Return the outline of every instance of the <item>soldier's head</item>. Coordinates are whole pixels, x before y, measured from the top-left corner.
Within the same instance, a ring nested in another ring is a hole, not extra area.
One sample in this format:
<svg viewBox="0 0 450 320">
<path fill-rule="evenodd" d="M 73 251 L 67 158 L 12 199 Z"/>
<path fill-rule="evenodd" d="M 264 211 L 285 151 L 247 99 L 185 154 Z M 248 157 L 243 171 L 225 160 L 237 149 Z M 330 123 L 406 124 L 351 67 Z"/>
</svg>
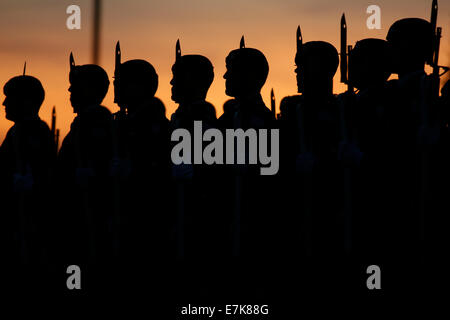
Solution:
<svg viewBox="0 0 450 320">
<path fill-rule="evenodd" d="M 226 67 L 227 71 L 224 75 L 224 79 L 226 80 L 226 95 L 233 97 L 241 97 L 255 94 L 259 94 L 266 81 L 269 70 L 269 66 L 266 58 L 262 52 L 253 48 L 240 48 L 230 52 L 226 59 Z"/>
<path fill-rule="evenodd" d="M 6 97 L 3 103 L 5 107 L 6 119 L 13 121 L 19 121 L 26 118 L 37 116 L 45 96 L 45 92 L 41 83 L 37 78 L 25 75 L 23 76 L 18 76 L 11 79 L 5 84 L 3 90 Z"/>
<path fill-rule="evenodd" d="M 100 105 L 107 93 L 109 85 L 109 80 L 106 71 L 98 65 L 88 64 L 89 65 L 72 66 L 69 75 L 69 79 L 70 85 L 69 89 L 70 95 L 70 100 L 75 113 L 79 113 L 86 107 L 90 105 Z"/>
<path fill-rule="evenodd" d="M 189 102 L 206 99 L 207 93 L 214 79 L 214 75 L 213 66 L 209 59 L 201 55 L 185 55 L 178 57 L 175 63 L 172 67 L 172 72 L 173 76 L 170 82 L 172 86 L 172 100 L 178 103 Z"/>
<path fill-rule="evenodd" d="M 390 75 L 388 64 L 389 58 L 388 44 L 385 40 L 379 39 L 373 39 L 369 38 L 358 41 L 352 50 L 349 55 L 349 62 L 348 66 L 349 80 L 353 86 L 359 89 L 364 89 L 378 84 L 382 84 L 386 82 Z"/>
<path fill-rule="evenodd" d="M 120 103 L 121 103 L 128 108 L 132 108 L 140 104 L 144 101 L 147 101 L 153 98 L 158 88 L 158 76 L 154 67 L 148 62 L 144 60 L 140 60 L 136 59 L 127 61 L 121 64 L 119 74 L 120 79 L 115 79 L 114 82 L 115 92 L 119 91 L 120 97 Z"/>
<path fill-rule="evenodd" d="M 433 31 L 430 22 L 417 18 L 407 18 L 395 22 L 390 28 L 387 35 L 387 40 L 392 54 L 391 63 L 390 63 L 392 72 L 401 75 L 411 72 L 422 70 L 424 70 L 425 63 L 433 53 Z"/>
<path fill-rule="evenodd" d="M 321 41 L 312 41 L 303 44 L 301 50 L 296 55 L 295 59 L 296 67 L 295 71 L 297 75 L 297 84 L 299 92 L 310 92 L 316 89 L 325 87 L 332 90 L 333 78 L 337 70 L 339 63 L 339 58 L 338 53 L 335 47 L 329 43 Z"/>
</svg>

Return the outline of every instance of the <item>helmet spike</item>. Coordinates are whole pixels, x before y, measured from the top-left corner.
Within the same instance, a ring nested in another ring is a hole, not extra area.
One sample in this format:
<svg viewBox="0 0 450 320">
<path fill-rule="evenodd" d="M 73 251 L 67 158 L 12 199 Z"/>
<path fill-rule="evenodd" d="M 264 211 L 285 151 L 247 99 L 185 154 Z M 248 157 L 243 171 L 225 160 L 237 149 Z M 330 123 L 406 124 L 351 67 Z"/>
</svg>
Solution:
<svg viewBox="0 0 450 320">
<path fill-rule="evenodd" d="M 244 34 L 241 38 L 240 43 L 240 49 L 246 48 L 245 47 L 245 41 Z"/>
</svg>

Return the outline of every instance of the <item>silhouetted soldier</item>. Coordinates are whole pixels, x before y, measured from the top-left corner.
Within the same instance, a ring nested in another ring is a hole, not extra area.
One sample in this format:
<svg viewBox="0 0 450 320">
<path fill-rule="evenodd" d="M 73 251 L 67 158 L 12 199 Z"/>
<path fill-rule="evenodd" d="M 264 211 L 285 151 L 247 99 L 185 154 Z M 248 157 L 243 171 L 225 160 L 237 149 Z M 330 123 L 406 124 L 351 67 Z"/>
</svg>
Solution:
<svg viewBox="0 0 450 320">
<path fill-rule="evenodd" d="M 352 190 L 354 211 L 352 224 L 353 224 L 354 245 L 357 255 L 361 257 L 367 255 L 373 258 L 382 254 L 384 232 L 379 232 L 388 226 L 389 217 L 384 209 L 388 206 L 387 196 L 384 192 L 386 182 L 389 178 L 387 174 L 390 161 L 388 154 L 389 137 L 387 128 L 389 121 L 389 109 L 391 90 L 387 83 L 390 74 L 389 67 L 389 53 L 387 41 L 380 39 L 364 39 L 357 42 L 349 54 L 348 82 L 359 91 L 356 95 L 343 94 L 338 96 L 345 105 L 345 121 L 348 133 L 353 140 L 353 146 L 342 151 L 342 160 L 347 164 L 353 161 L 355 151 L 359 153 L 359 167 L 353 169 L 353 185 Z"/>
<path fill-rule="evenodd" d="M 177 255 L 180 257 L 184 255 L 188 258 L 198 258 L 202 256 L 207 259 L 209 253 L 215 253 L 207 249 L 212 242 L 204 240 L 208 238 L 205 232 L 212 231 L 211 220 L 207 220 L 212 215 L 207 210 L 212 201 L 210 168 L 206 165 L 193 165 L 194 158 L 192 156 L 191 164 L 174 165 L 172 170 L 177 188 L 178 205 L 184 205 L 184 215 L 181 208 L 178 208 L 177 229 Z M 171 118 L 171 130 L 186 129 L 194 136 L 194 121 L 201 121 L 203 130 L 215 127 L 216 113 L 214 106 L 205 100 L 210 86 L 214 77 L 213 67 L 211 63 L 206 57 L 199 55 L 181 55 L 179 43 L 177 41 L 176 61 L 172 68 L 173 77 L 171 81 L 172 89 L 172 100 L 179 104 L 177 109 Z M 182 242 L 184 233 L 184 249 Z M 185 221 L 180 223 L 180 218 Z"/>
<path fill-rule="evenodd" d="M 275 216 L 273 209 L 275 198 L 270 191 L 276 178 L 272 176 L 260 176 L 261 164 L 249 164 L 250 157 L 249 153 L 254 147 L 248 145 L 251 139 L 245 138 L 245 164 L 237 164 L 237 154 L 238 150 L 235 145 L 234 156 L 234 164 L 223 167 L 220 189 L 224 202 L 220 208 L 227 219 L 227 227 L 231 232 L 228 236 L 228 254 L 238 262 L 238 276 L 232 280 L 245 282 L 239 284 L 244 293 L 248 290 L 262 294 L 268 283 L 263 281 L 258 284 L 256 279 L 267 272 L 275 250 L 273 241 L 275 228 L 273 224 Z M 226 72 L 224 76 L 227 95 L 234 99 L 226 102 L 224 108 L 224 113 L 217 121 L 225 136 L 226 129 L 241 129 L 245 131 L 252 128 L 258 133 L 260 128 L 269 130 L 275 127 L 275 120 L 273 114 L 264 103 L 260 92 L 266 81 L 269 70 L 269 65 L 263 53 L 257 49 L 245 47 L 244 38 L 242 37 L 239 49 L 232 50 L 226 58 Z M 268 138 L 272 133 L 268 132 Z"/>
<path fill-rule="evenodd" d="M 390 157 L 391 178 L 387 187 L 390 202 L 389 209 L 392 217 L 389 224 L 390 230 L 386 234 L 385 239 L 389 239 L 389 252 L 393 257 L 412 256 L 424 245 L 424 207 L 430 204 L 429 198 L 430 166 L 434 160 L 432 155 L 439 137 L 436 108 L 432 106 L 431 93 L 431 80 L 425 72 L 425 64 L 433 54 L 433 32 L 431 23 L 422 19 L 414 18 L 398 20 L 390 27 L 387 37 L 392 56 L 391 68 L 392 72 L 398 74 L 399 79 L 389 82 L 395 92 L 391 96 L 391 107 L 389 129 L 390 141 L 388 153 Z"/>
<path fill-rule="evenodd" d="M 443 121 L 444 127 L 448 127 L 449 122 L 450 124 L 450 80 L 448 80 L 442 88 L 441 91 L 441 113 Z"/>
<path fill-rule="evenodd" d="M 25 75 L 12 78 L 4 85 L 6 119 L 14 122 L 0 148 L 0 193 L 2 213 L 1 243 L 5 266 L 10 266 L 16 271 L 22 271 L 18 278 L 14 278 L 14 285 L 19 287 L 22 279 L 26 282 L 38 278 L 33 272 L 41 272 L 39 266 L 48 265 L 49 233 L 48 229 L 50 208 L 51 186 L 55 162 L 54 144 L 51 132 L 47 124 L 39 118 L 38 114 L 44 98 L 45 93 L 40 81 L 36 77 L 29 76 Z M 32 267 L 28 270 L 14 269 L 24 265 Z M 28 280 L 27 273 L 31 278 Z"/>
<path fill-rule="evenodd" d="M 434 213 L 428 224 L 430 231 L 427 235 L 430 239 L 428 249 L 434 258 L 439 257 L 440 261 L 437 259 L 430 260 L 430 265 L 436 263 L 445 266 L 444 262 L 446 258 L 441 254 L 448 249 L 448 243 L 450 243 L 450 237 L 447 231 L 447 224 L 445 223 L 447 216 L 441 212 L 448 206 L 448 196 L 450 193 L 450 186 L 447 182 L 450 178 L 450 129 L 449 125 L 450 121 L 450 80 L 448 80 L 441 90 L 440 105 L 440 112 L 441 132 L 435 157 L 436 161 L 433 165 L 435 166 L 434 171 L 434 178 L 431 182 L 433 199 L 433 209 L 429 211 Z M 439 277 L 439 272 L 435 277 Z M 442 273 L 445 267 L 442 267 Z"/>
<path fill-rule="evenodd" d="M 192 271 L 197 275 L 202 274 L 202 277 L 213 270 L 209 266 L 216 261 L 221 252 L 218 243 L 220 236 L 217 213 L 212 210 L 215 206 L 214 200 L 215 192 L 214 167 L 204 164 L 194 164 L 194 146 L 192 145 L 191 156 L 191 164 L 172 164 L 173 188 L 172 194 L 177 197 L 174 208 L 175 246 L 175 252 L 178 260 L 188 262 L 181 274 L 181 282 L 188 280 L 186 287 L 189 293 L 199 292 L 203 290 L 205 285 L 211 285 L 207 282 L 196 282 L 201 278 L 188 273 Z M 194 121 L 201 121 L 202 127 L 202 135 L 205 130 L 216 127 L 216 111 L 213 105 L 206 101 L 207 93 L 214 79 L 213 66 L 207 57 L 199 55 L 182 55 L 179 41 L 176 43 L 176 60 L 172 68 L 173 77 L 170 83 L 172 87 L 172 100 L 179 104 L 171 119 L 171 130 L 184 129 L 188 130 L 194 140 Z M 198 291 L 192 290 L 194 286 Z"/>
<path fill-rule="evenodd" d="M 334 46 L 326 42 L 320 41 L 314 41 L 303 44 L 299 28 L 297 34 L 297 53 L 295 58 L 298 90 L 303 95 L 287 97 L 283 99 L 280 106 L 282 123 L 282 157 L 284 157 L 284 185 L 286 201 L 291 207 L 296 208 L 288 218 L 290 229 L 286 232 L 290 237 L 289 242 L 292 256 L 303 253 L 309 256 L 322 257 L 329 257 L 342 250 L 339 219 L 339 212 L 342 206 L 342 194 L 338 194 L 343 186 L 339 185 L 340 177 L 340 171 L 337 159 L 340 139 L 339 114 L 338 104 L 333 93 L 333 78 L 339 64 L 338 53 Z M 299 251 L 298 244 L 302 246 Z"/>
<path fill-rule="evenodd" d="M 117 124 L 120 155 L 119 163 L 115 168 L 125 181 L 122 185 L 121 191 L 122 205 L 121 224 L 124 229 L 123 237 L 125 257 L 132 258 L 125 263 L 144 266 L 143 262 L 149 262 L 160 261 L 163 255 L 168 255 L 168 214 L 166 208 L 168 200 L 169 162 L 169 123 L 165 115 L 165 105 L 155 96 L 158 86 L 158 76 L 153 66 L 148 61 L 135 59 L 116 64 L 114 87 L 115 87 L 115 101 L 121 107 L 122 111 L 115 115 Z"/>
<path fill-rule="evenodd" d="M 108 91 L 109 81 L 106 73 L 99 65 L 84 65 L 76 66 L 71 54 L 69 79 L 70 83 L 69 91 L 71 104 L 76 115 L 69 132 L 62 143 L 58 158 L 59 178 L 62 192 L 61 199 L 67 209 L 66 220 L 70 245 L 66 250 L 68 258 L 90 262 L 102 260 L 111 254 L 112 233 L 107 223 L 112 220 L 112 204 L 110 198 L 112 191 L 109 171 L 112 157 L 111 114 L 108 109 L 100 105 Z"/>
</svg>

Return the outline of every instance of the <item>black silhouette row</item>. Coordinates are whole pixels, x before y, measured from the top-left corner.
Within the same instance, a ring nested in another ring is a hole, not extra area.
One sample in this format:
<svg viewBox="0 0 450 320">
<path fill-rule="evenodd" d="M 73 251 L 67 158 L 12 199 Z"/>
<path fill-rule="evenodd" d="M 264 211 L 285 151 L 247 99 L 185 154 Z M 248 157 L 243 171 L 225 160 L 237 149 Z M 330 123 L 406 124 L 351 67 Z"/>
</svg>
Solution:
<svg viewBox="0 0 450 320">
<path fill-rule="evenodd" d="M 278 116 L 264 104 L 260 92 L 268 76 L 269 65 L 262 51 L 246 47 L 243 38 L 238 49 L 231 51 L 226 59 L 226 94 L 232 98 L 223 105 L 224 113 L 217 120 L 215 107 L 205 100 L 214 77 L 213 66 L 206 57 L 199 55 L 182 55 L 179 42 L 176 47 L 176 59 L 172 69 L 172 98 L 179 106 L 169 122 L 162 101 L 155 97 L 158 85 L 158 74 L 149 62 L 142 60 L 121 61 L 121 49 L 117 44 L 114 83 L 115 102 L 121 110 L 114 114 L 101 105 L 110 85 L 107 73 L 99 65 L 77 65 L 70 54 L 70 101 L 76 116 L 57 154 L 54 132 L 37 116 L 45 94 L 39 79 L 25 74 L 13 78 L 4 85 L 6 117 L 14 123 L 0 148 L 0 193 L 2 208 L 1 252 L 11 266 L 37 265 L 51 273 L 61 265 L 79 264 L 93 267 L 114 262 L 127 265 L 135 271 L 150 265 L 159 270 L 172 261 L 190 265 L 186 269 L 209 273 L 218 265 L 238 260 L 248 280 L 252 275 L 268 273 L 273 262 L 293 266 L 298 261 L 348 258 L 387 261 L 403 258 L 413 259 L 443 250 L 447 239 L 441 221 L 448 211 L 449 111 L 449 84 L 445 84 L 439 96 L 440 69 L 438 63 L 440 30 L 424 19 L 411 18 L 394 22 L 386 39 L 362 39 L 348 51 L 345 31 L 340 56 L 334 45 L 321 41 L 303 42 L 301 31 L 297 30 L 296 74 L 299 95 L 283 98 Z M 280 129 L 280 170 L 275 176 L 260 176 L 259 165 L 174 165 L 171 160 L 171 131 L 182 127 L 193 133 L 193 121 L 202 121 L 204 129 Z M 341 80 L 349 86 L 347 92 L 338 96 L 333 93 L 333 79 L 341 60 Z M 426 62 L 434 68 L 433 75 L 424 73 Z M 388 80 L 391 74 L 398 74 L 398 80 Z"/>
</svg>

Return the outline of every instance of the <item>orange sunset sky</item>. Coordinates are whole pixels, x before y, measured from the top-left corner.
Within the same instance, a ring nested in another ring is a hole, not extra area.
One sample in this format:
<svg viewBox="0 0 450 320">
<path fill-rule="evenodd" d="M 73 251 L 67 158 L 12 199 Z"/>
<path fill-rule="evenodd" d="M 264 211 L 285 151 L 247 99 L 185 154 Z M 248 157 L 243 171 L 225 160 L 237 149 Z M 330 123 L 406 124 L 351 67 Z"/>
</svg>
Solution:
<svg viewBox="0 0 450 320">
<path fill-rule="evenodd" d="M 165 102 L 168 118 L 177 107 L 170 97 L 171 67 L 174 61 L 176 40 L 180 37 L 183 54 L 195 53 L 207 56 L 215 66 L 215 79 L 207 99 L 215 105 L 218 115 L 222 114 L 222 105 L 227 100 L 223 75 L 225 71 L 225 58 L 229 51 L 238 47 L 241 35 L 245 35 L 247 47 L 259 48 L 267 57 L 270 67 L 269 77 L 262 93 L 268 106 L 270 89 L 274 87 L 277 103 L 284 96 L 297 93 L 294 70 L 295 34 L 297 25 L 301 25 L 304 41 L 319 40 L 329 41 L 338 48 L 340 17 L 345 11 L 349 30 L 348 36 L 349 44 L 354 44 L 357 40 L 370 37 L 385 38 L 388 28 L 395 20 L 406 17 L 430 18 L 431 0 L 372 0 L 219 0 L 103 0 L 100 63 L 112 79 L 114 68 L 114 49 L 116 41 L 120 40 L 122 48 L 122 61 L 137 58 L 146 59 L 154 65 L 159 75 L 160 84 L 156 95 Z M 73 51 L 77 65 L 91 63 L 92 24 L 93 0 L 0 0 L 0 81 L 2 88 L 8 79 L 21 73 L 24 61 L 27 60 L 27 73 L 40 79 L 46 91 L 46 97 L 40 113 L 41 118 L 50 123 L 52 105 L 56 106 L 58 117 L 57 124 L 61 131 L 61 139 L 65 136 L 74 117 L 70 106 L 68 88 L 69 52 Z M 443 27 L 440 64 L 450 65 L 450 0 L 440 0 L 438 25 Z M 68 30 L 66 26 L 66 8 L 73 3 L 81 7 L 81 30 Z M 382 23 L 381 30 L 369 30 L 366 26 L 367 15 L 366 10 L 369 5 L 380 5 Z M 5 119 L 5 114 L 3 106 L 0 110 L 0 142 L 12 123 Z M 114 112 L 119 108 L 113 103 L 112 85 L 103 104 Z M 338 74 L 335 78 L 335 92 L 342 92 L 344 88 L 339 82 Z M 3 103 L 4 97 L 2 90 L 0 94 Z"/>
</svg>

